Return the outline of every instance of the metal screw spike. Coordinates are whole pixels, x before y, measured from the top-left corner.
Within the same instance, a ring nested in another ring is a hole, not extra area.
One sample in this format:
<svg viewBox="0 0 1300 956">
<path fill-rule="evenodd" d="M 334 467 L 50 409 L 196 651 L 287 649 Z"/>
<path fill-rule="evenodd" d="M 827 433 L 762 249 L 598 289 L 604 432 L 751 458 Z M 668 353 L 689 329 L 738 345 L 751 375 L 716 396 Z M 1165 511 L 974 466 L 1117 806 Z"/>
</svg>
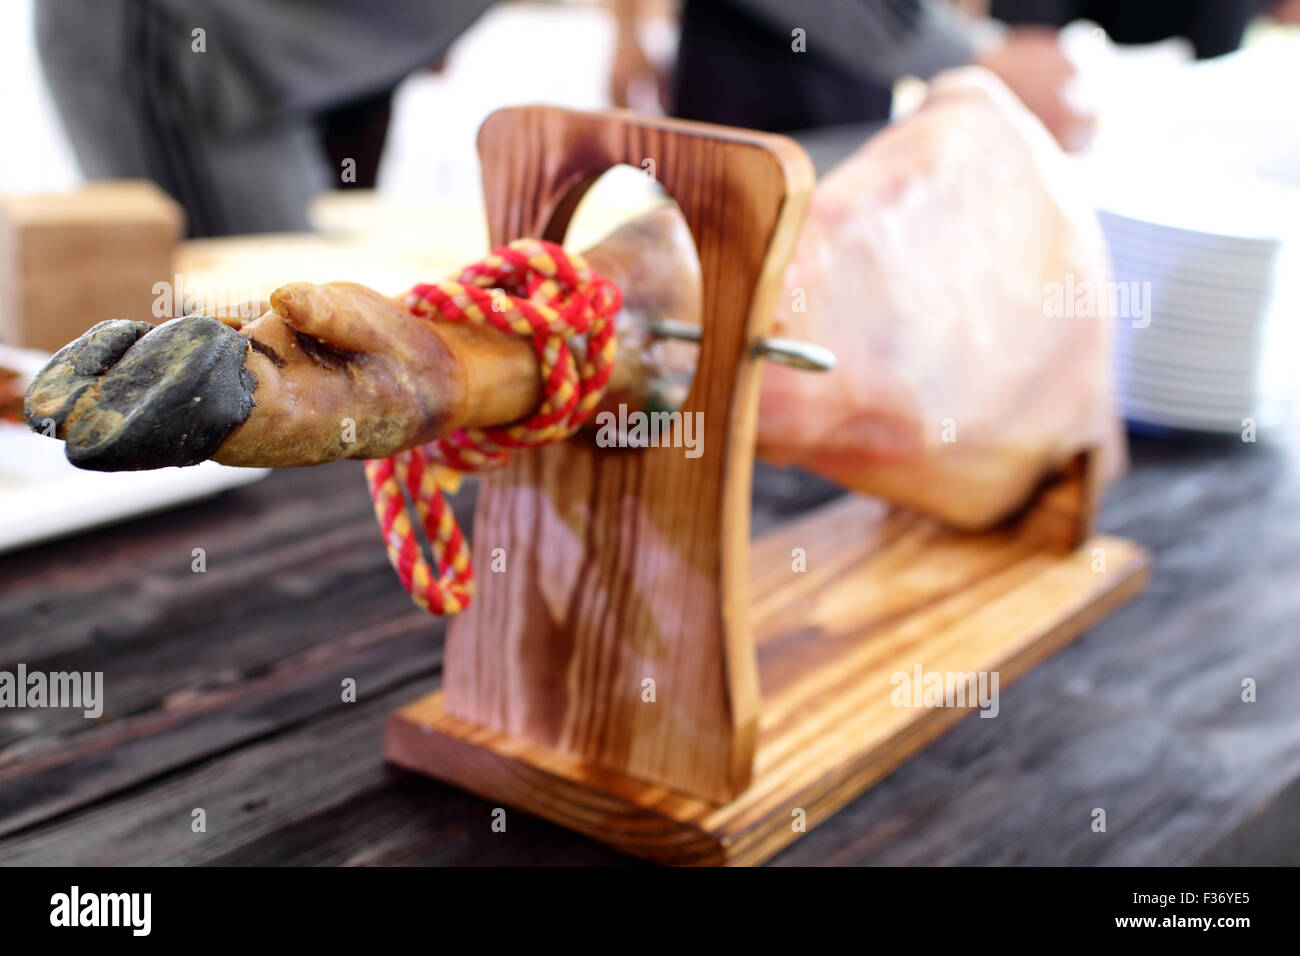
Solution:
<svg viewBox="0 0 1300 956">
<path fill-rule="evenodd" d="M 771 337 L 758 340 L 753 345 L 751 353 L 754 357 L 761 357 L 797 369 L 812 371 L 831 371 L 835 366 L 835 356 L 829 349 L 816 345 L 795 340 Z M 698 326 L 670 318 L 658 317 L 650 320 L 649 328 L 653 336 L 697 343 L 701 341 L 702 329 Z"/>
</svg>

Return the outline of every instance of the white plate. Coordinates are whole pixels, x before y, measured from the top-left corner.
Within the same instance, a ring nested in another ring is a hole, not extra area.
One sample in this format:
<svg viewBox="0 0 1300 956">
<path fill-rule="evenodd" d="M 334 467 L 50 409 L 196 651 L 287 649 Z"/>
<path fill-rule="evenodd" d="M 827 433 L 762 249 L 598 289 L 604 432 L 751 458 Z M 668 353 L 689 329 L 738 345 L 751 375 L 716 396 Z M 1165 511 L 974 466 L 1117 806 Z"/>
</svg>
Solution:
<svg viewBox="0 0 1300 956">
<path fill-rule="evenodd" d="M 1242 430 L 1241 417 L 1256 417 L 1247 415 L 1234 418 L 1230 416 L 1207 418 L 1175 412 L 1154 411 L 1137 407 L 1124 407 L 1124 418 L 1130 421 L 1173 428 L 1225 434 L 1238 432 Z"/>
<path fill-rule="evenodd" d="M 1129 320 L 1127 329 L 1121 328 L 1120 334 L 1159 344 L 1184 345 L 1222 351 L 1249 353 L 1256 349 L 1266 336 L 1266 329 L 1262 322 L 1252 326 L 1233 327 L 1225 322 L 1204 321 L 1200 323 L 1173 315 L 1157 313 L 1151 317 L 1150 325 L 1134 327 Z"/>
<path fill-rule="evenodd" d="M 1125 245 L 1109 244 L 1112 263 L 1117 274 L 1137 280 L 1154 282 L 1161 281 L 1187 283 L 1200 287 L 1215 287 L 1236 293 L 1255 293 L 1268 290 L 1273 285 L 1275 265 L 1273 259 L 1248 262 L 1238 262 L 1181 249 L 1148 249 Z"/>
<path fill-rule="evenodd" d="M 1122 360 L 1117 363 L 1117 370 L 1124 381 L 1144 385 L 1152 390 L 1160 389 L 1194 395 L 1202 392 L 1206 396 L 1230 396 L 1253 393 L 1256 387 L 1257 375 L 1252 373 L 1176 369 L 1151 363 L 1138 363 Z"/>
<path fill-rule="evenodd" d="M 0 553 L 116 521 L 211 496 L 225 490 L 254 482 L 268 475 L 270 470 L 234 468 L 207 461 L 190 468 L 168 468 L 151 471 L 106 473 L 81 470 L 67 462 L 61 442 L 30 432 L 25 425 L 0 422 Z M 48 357 L 43 353 L 0 347 L 0 364 L 29 376 L 38 371 Z"/>
<path fill-rule="evenodd" d="M 1141 243 L 1116 237 L 1112 231 L 1106 239 L 1114 261 L 1134 269 L 1152 272 L 1167 272 L 1189 268 L 1205 268 L 1211 274 L 1228 279 L 1257 281 L 1269 278 L 1276 261 L 1276 254 L 1250 258 L 1209 253 L 1198 249 L 1153 243 Z"/>
<path fill-rule="evenodd" d="M 1265 257 L 1274 254 L 1280 242 L 1279 236 L 1243 236 L 1184 228 L 1128 215 L 1103 207 L 1097 209 L 1099 220 L 1108 234 L 1175 247 L 1197 249 L 1217 254 L 1237 255 L 1244 258 Z"/>
<path fill-rule="evenodd" d="M 1198 318 L 1156 310 L 1148 315 L 1149 324 L 1134 324 L 1134 319 L 1125 317 L 1117 320 L 1116 334 L 1135 339 L 1161 343 L 1183 344 L 1231 350 L 1249 350 L 1266 338 L 1269 329 L 1267 310 L 1258 322 L 1250 323 L 1233 323 L 1225 319 L 1208 317 Z"/>
<path fill-rule="evenodd" d="M 1259 365 L 1259 348 L 1245 348 L 1214 347 L 1193 339 L 1182 339 L 1139 334 L 1151 332 L 1150 327 L 1120 336 L 1116 350 L 1118 356 L 1131 366 L 1140 367 L 1152 363 L 1191 374 L 1204 372 L 1243 376 L 1253 374 Z"/>
<path fill-rule="evenodd" d="M 1164 261 L 1155 261 L 1112 247 L 1111 254 L 1112 269 L 1118 279 L 1150 283 L 1154 286 L 1167 286 L 1177 290 L 1187 287 L 1216 295 L 1226 303 L 1240 296 L 1266 296 L 1275 284 L 1275 264 L 1251 273 L 1222 268 L 1219 263 L 1186 257 Z"/>
<path fill-rule="evenodd" d="M 1140 412 L 1151 416 L 1160 415 L 1186 422 L 1196 421 L 1206 423 L 1233 423 L 1239 427 L 1242 417 L 1253 417 L 1254 402 L 1230 406 L 1203 406 L 1188 402 L 1171 401 L 1126 393 L 1122 389 L 1118 400 L 1126 415 Z M 1149 417 L 1142 420 L 1156 420 Z"/>
<path fill-rule="evenodd" d="M 1198 243 L 1208 248 L 1233 248 L 1247 252 L 1286 236 L 1298 197 L 1293 187 L 1250 174 L 1229 173 L 1187 162 L 1182 171 L 1166 168 L 1160 170 L 1160 160 L 1152 155 L 1155 165 L 1126 163 L 1119 166 L 1104 163 L 1094 169 L 1107 180 L 1099 191 L 1097 206 L 1100 215 L 1109 225 L 1171 236 L 1181 243 Z"/>
<path fill-rule="evenodd" d="M 1172 388 L 1129 377 L 1121 382 L 1120 388 L 1125 397 L 1137 400 L 1202 411 L 1227 411 L 1254 406 L 1258 398 L 1256 389 L 1248 388 L 1232 392 L 1194 388 Z"/>
<path fill-rule="evenodd" d="M 1151 363 L 1136 362 L 1126 357 L 1119 357 L 1114 364 L 1118 381 L 1143 385 L 1153 390 L 1160 389 L 1170 392 L 1194 396 L 1202 392 L 1207 395 L 1223 395 L 1248 394 L 1255 392 L 1261 379 L 1259 371 L 1254 369 L 1245 371 L 1210 369 L 1172 369 L 1167 366 L 1157 366 Z"/>
<path fill-rule="evenodd" d="M 1114 203 L 1103 203 L 1097 209 L 1097 218 L 1106 230 L 1114 229 L 1129 235 L 1145 235 L 1181 246 L 1195 246 L 1209 250 L 1231 251 L 1241 255 L 1259 255 L 1270 248 L 1276 248 L 1284 235 L 1271 224 L 1252 234 L 1225 229 L 1221 232 L 1211 232 L 1207 229 L 1198 229 L 1162 222 L 1159 215 L 1145 216 L 1133 211 L 1121 212 Z M 1164 196 L 1164 202 L 1176 202 L 1194 207 L 1205 199 L 1204 195 L 1180 196 L 1176 194 Z"/>
<path fill-rule="evenodd" d="M 1265 323 L 1273 303 L 1272 290 L 1264 290 L 1255 295 L 1230 294 L 1213 291 L 1194 291 L 1187 287 L 1176 283 L 1153 284 L 1150 296 L 1151 313 L 1156 314 L 1163 313 L 1197 326 L 1205 325 L 1235 329 L 1250 329 Z"/>
<path fill-rule="evenodd" d="M 1094 303 L 1095 310 L 1107 314 L 1114 313 L 1119 332 L 1147 332 L 1154 328 L 1180 335 L 1255 340 L 1266 325 L 1275 300 L 1270 290 L 1264 289 L 1253 295 L 1226 292 L 1214 287 L 1193 288 L 1184 283 L 1158 280 L 1150 283 L 1150 287 L 1107 302 Z M 1133 275 L 1116 271 L 1116 282 L 1139 281 Z M 1121 314 L 1116 305 L 1125 306 Z"/>
<path fill-rule="evenodd" d="M 1213 420 L 1223 419 L 1240 421 L 1241 417 L 1250 415 L 1258 405 L 1258 400 L 1253 396 L 1236 401 L 1216 404 L 1199 404 L 1189 399 L 1174 396 L 1148 395 L 1125 389 L 1120 391 L 1119 398 L 1120 405 L 1126 409 L 1143 408 Z"/>
</svg>

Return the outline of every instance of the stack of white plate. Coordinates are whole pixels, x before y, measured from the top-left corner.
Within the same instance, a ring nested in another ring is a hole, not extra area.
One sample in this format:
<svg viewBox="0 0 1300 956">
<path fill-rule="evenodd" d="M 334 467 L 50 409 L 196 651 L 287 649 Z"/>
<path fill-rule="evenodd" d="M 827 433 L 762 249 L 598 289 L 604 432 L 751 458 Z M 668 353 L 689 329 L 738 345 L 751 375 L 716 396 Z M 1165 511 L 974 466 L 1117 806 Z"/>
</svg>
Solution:
<svg viewBox="0 0 1300 956">
<path fill-rule="evenodd" d="M 1192 63 L 1188 52 L 1167 44 L 1149 48 L 1115 47 L 1086 23 L 1066 32 L 1067 45 L 1090 89 L 1099 120 L 1097 140 L 1080 162 L 1110 248 L 1115 281 L 1151 293 L 1143 315 L 1117 314 L 1117 383 L 1122 411 L 1130 421 L 1181 429 L 1238 432 L 1247 418 L 1271 426 L 1295 418 L 1297 333 L 1300 328 L 1300 284 L 1296 275 L 1300 251 L 1300 113 L 1278 107 L 1276 91 L 1296 88 L 1300 75 L 1293 37 L 1257 38 L 1238 54 Z"/>
<path fill-rule="evenodd" d="M 1099 216 L 1110 247 L 1115 281 L 1130 293 L 1130 308 L 1117 317 L 1117 379 L 1121 406 L 1128 420 L 1170 427 L 1219 432 L 1241 431 L 1246 419 L 1257 420 L 1264 395 L 1264 362 L 1281 242 L 1278 238 L 1201 231 L 1101 209 Z"/>
</svg>

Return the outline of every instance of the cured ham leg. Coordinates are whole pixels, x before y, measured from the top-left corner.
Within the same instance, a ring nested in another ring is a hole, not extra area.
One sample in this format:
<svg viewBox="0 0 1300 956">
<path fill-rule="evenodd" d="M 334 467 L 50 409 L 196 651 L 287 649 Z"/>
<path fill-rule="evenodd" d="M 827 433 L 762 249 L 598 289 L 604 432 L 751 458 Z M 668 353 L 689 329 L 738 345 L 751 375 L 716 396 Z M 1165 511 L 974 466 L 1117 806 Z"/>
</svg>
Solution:
<svg viewBox="0 0 1300 956">
<path fill-rule="evenodd" d="M 1079 208 L 1061 167 L 1067 161 L 1043 127 L 991 73 L 967 68 L 938 77 L 918 112 L 880 132 L 818 184 L 785 281 L 775 334 L 826 345 L 836 352 L 837 368 L 824 375 L 807 375 L 769 364 L 764 373 L 759 420 L 759 453 L 774 463 L 796 464 L 855 489 L 920 508 L 961 527 L 984 527 L 1018 509 L 1043 477 L 1086 447 L 1099 450 L 1102 476 L 1114 476 L 1125 457 L 1111 396 L 1108 322 L 1099 316 L 1052 316 L 1045 304 L 1053 283 L 1100 290 L 1109 275 L 1104 243 L 1089 207 Z"/>
<path fill-rule="evenodd" d="M 773 334 L 830 348 L 837 358 L 833 372 L 813 374 L 769 363 L 764 372 L 758 423 L 758 454 L 774 464 L 799 465 L 849 488 L 917 508 L 960 528 L 985 528 L 1021 509 L 1041 481 L 1086 448 L 1097 451 L 1102 482 L 1121 471 L 1126 456 L 1111 393 L 1109 322 L 1090 309 L 1057 316 L 1051 289 L 1103 289 L 1110 276 L 1103 238 L 1090 207 L 1080 204 L 1055 141 L 1004 85 L 988 72 L 973 68 L 946 73 L 931 84 L 930 97 L 915 114 L 880 132 L 819 183 L 785 277 Z M 613 275 L 639 276 L 652 269 L 675 282 L 659 288 L 667 314 L 698 322 L 698 270 L 680 232 L 669 245 L 660 229 L 613 233 L 592 252 Z M 658 356 L 657 375 L 687 366 L 680 353 Z"/>
<path fill-rule="evenodd" d="M 812 374 L 769 365 L 763 376 L 758 439 L 762 456 L 815 471 L 851 488 L 919 508 L 961 527 L 984 527 L 1015 511 L 1044 477 L 1082 448 L 1099 448 L 1113 472 L 1122 455 L 1110 400 L 1106 324 L 1095 317 L 1060 318 L 1046 315 L 1044 286 L 1072 275 L 1074 286 L 1107 278 L 1103 247 L 1090 211 L 1073 208 L 1051 173 L 1061 156 L 1043 128 L 989 75 L 969 70 L 942 77 L 919 113 L 880 133 L 819 185 L 785 281 L 776 334 L 827 346 L 838 355 L 834 373 Z M 257 466 L 309 465 L 340 458 L 379 458 L 464 427 L 507 424 L 533 412 L 540 398 L 539 372 L 530 343 L 489 329 L 416 319 L 396 301 L 351 283 L 295 284 L 277 290 L 264 314 L 249 323 L 195 316 L 152 327 L 125 321 L 103 323 L 56 355 L 28 392 L 25 415 L 35 428 L 52 421 L 74 464 L 102 470 L 160 467 L 212 458 L 230 464 Z M 642 404 L 655 381 L 690 369 L 692 347 L 653 339 L 648 320 L 658 316 L 699 323 L 699 273 L 689 233 L 674 206 L 665 205 L 620 228 L 584 255 L 595 271 L 620 285 L 626 306 L 617 319 L 618 361 L 603 405 Z"/>
<path fill-rule="evenodd" d="M 68 460 L 85 469 L 113 471 L 190 465 L 209 458 L 231 465 L 257 467 L 305 466 L 346 458 L 380 458 L 446 435 L 459 428 L 510 424 L 534 412 L 542 398 L 541 375 L 533 346 L 526 339 L 471 324 L 432 321 L 410 314 L 401 303 L 353 282 L 293 283 L 275 290 L 263 314 L 247 323 L 235 317 L 190 316 L 159 325 L 121 320 L 103 322 L 54 355 L 27 391 L 24 414 L 32 428 L 65 440 Z M 588 257 L 595 270 L 621 287 L 625 307 L 615 319 L 620 354 L 601 407 L 642 406 L 670 356 L 686 357 L 680 343 L 650 342 L 648 318 L 697 310 L 699 278 L 689 231 L 674 207 L 664 206 L 619 229 Z"/>
</svg>

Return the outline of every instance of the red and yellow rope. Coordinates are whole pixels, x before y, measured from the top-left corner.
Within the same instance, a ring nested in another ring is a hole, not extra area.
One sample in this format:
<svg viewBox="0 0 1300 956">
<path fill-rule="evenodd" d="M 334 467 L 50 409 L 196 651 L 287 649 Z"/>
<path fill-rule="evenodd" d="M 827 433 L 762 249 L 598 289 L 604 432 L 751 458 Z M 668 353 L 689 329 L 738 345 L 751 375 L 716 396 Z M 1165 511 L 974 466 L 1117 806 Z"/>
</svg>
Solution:
<svg viewBox="0 0 1300 956">
<path fill-rule="evenodd" d="M 622 305 L 617 286 L 592 272 L 580 256 L 566 254 L 558 245 L 540 240 L 521 239 L 499 248 L 449 281 L 415 286 L 404 298 L 407 310 L 433 320 L 480 323 L 532 339 L 543 377 L 543 402 L 529 419 L 499 428 L 458 430 L 445 438 L 365 465 L 372 498 L 391 564 L 416 604 L 437 615 L 456 614 L 467 606 L 474 592 L 474 574 L 467 543 L 443 494 L 456 491 L 461 474 L 503 466 L 513 450 L 560 441 L 574 433 L 595 408 L 609 380 L 615 356 L 614 316 Z M 424 556 L 415 528 L 418 521 L 429 542 L 437 573 Z M 575 356 L 569 340 L 582 339 L 581 355 Z"/>
</svg>

